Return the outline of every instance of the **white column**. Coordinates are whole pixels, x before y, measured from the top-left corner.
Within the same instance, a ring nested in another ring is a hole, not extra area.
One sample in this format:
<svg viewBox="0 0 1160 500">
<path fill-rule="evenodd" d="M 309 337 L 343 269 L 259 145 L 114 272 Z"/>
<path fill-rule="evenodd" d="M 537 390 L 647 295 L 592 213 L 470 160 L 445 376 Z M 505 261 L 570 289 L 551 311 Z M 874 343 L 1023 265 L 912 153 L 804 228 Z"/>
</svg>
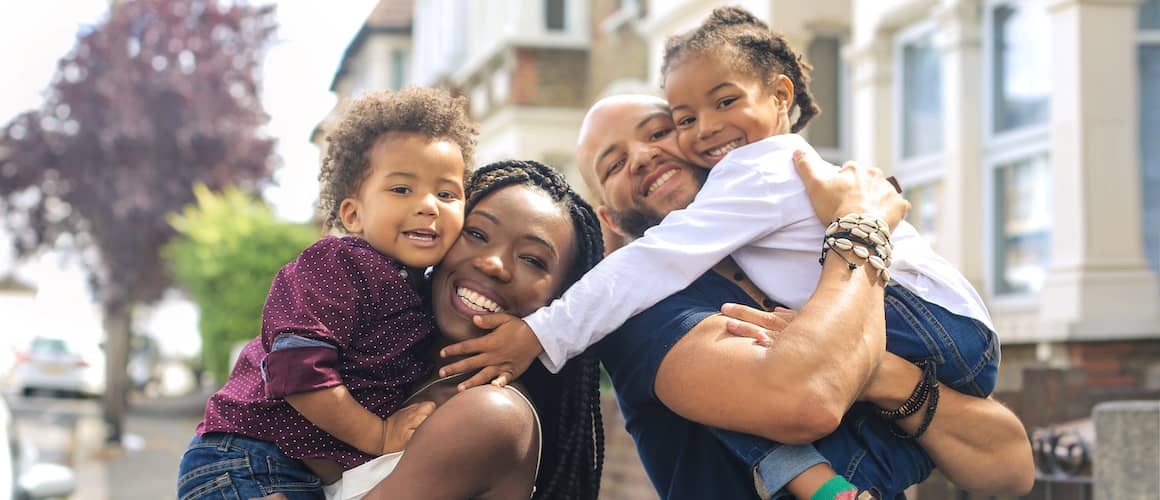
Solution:
<svg viewBox="0 0 1160 500">
<path fill-rule="evenodd" d="M 982 112 L 983 102 L 981 81 L 982 67 L 981 29 L 982 25 L 980 0 L 944 0 L 933 12 L 939 24 L 939 37 L 942 56 L 943 99 L 944 125 L 944 186 L 940 209 L 939 252 L 966 276 L 978 290 L 983 290 L 984 262 L 984 232 L 982 183 Z"/>
<path fill-rule="evenodd" d="M 1064 325 L 1069 336 L 1083 338 L 1147 336 L 1160 333 L 1160 298 L 1156 278 L 1143 259 L 1141 231 L 1140 169 L 1138 143 L 1138 70 L 1136 56 L 1137 13 L 1140 0 L 1053 0 L 1049 6 L 1052 28 L 1052 79 L 1054 83 L 1051 104 L 1051 156 L 1053 202 L 1052 263 L 1041 295 L 1043 319 Z"/>
<path fill-rule="evenodd" d="M 894 113 L 892 83 L 892 46 L 889 38 L 877 32 L 872 39 L 864 41 L 855 40 L 844 52 L 851 68 L 850 95 L 852 126 L 850 133 L 851 158 L 868 165 L 874 166 L 890 173 L 893 169 L 892 122 Z"/>
</svg>

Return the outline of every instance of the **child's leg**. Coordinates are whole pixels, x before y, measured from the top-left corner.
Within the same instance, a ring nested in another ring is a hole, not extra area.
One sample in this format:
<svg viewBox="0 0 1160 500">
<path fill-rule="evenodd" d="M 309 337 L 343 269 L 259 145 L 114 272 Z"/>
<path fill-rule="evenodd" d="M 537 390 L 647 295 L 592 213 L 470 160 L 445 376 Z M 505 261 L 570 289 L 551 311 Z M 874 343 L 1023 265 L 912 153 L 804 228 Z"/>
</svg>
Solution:
<svg viewBox="0 0 1160 500">
<path fill-rule="evenodd" d="M 324 500 L 321 481 L 300 461 L 287 457 L 271 443 L 228 433 L 208 433 L 192 440 L 180 463 L 177 493 L 180 500 L 192 500 L 204 498 L 260 498 L 276 492 L 282 493 L 289 500 Z"/>
<path fill-rule="evenodd" d="M 758 437 L 714 428 L 710 428 L 722 444 L 744 462 L 753 472 L 755 488 L 762 499 L 798 498 L 804 500 L 814 500 L 817 493 L 829 493 L 829 496 L 816 496 L 817 499 L 832 500 L 836 493 L 847 490 L 857 493 L 855 487 L 842 479 L 812 445 L 785 445 Z M 836 487 L 833 482 L 826 491 L 819 491 L 835 477 L 849 488 Z"/>
<path fill-rule="evenodd" d="M 986 398 L 994 390 L 1000 358 L 999 342 L 995 333 L 974 319 L 954 314 L 939 306 L 924 300 L 902 286 L 894 284 L 886 287 L 885 303 L 887 336 L 887 350 L 911 361 L 929 360 L 935 364 L 938 381 L 962 393 Z"/>
</svg>

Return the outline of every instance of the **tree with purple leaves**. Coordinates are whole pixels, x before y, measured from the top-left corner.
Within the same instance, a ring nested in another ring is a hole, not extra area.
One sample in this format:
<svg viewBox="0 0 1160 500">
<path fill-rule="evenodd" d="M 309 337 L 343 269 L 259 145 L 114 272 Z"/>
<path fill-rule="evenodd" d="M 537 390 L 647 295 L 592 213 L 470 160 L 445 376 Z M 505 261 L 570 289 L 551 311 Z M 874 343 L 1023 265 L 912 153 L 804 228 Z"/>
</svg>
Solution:
<svg viewBox="0 0 1160 500">
<path fill-rule="evenodd" d="M 105 19 L 78 34 L 74 48 L 60 61 L 42 107 L 16 117 L 0 131 L 0 211 L 20 256 L 49 248 L 64 249 L 81 256 L 104 314 L 108 385 L 102 405 L 110 442 L 120 441 L 128 384 L 126 372 L 133 307 L 156 300 L 169 283 L 159 250 L 175 233 L 165 217 L 195 201 L 193 187 L 198 182 L 218 191 L 230 184 L 254 193 L 269 178 L 274 165 L 273 140 L 259 132 L 267 117 L 259 101 L 259 68 L 276 27 L 272 7 L 253 7 L 239 1 L 197 0 L 134 0 L 114 3 Z"/>
</svg>

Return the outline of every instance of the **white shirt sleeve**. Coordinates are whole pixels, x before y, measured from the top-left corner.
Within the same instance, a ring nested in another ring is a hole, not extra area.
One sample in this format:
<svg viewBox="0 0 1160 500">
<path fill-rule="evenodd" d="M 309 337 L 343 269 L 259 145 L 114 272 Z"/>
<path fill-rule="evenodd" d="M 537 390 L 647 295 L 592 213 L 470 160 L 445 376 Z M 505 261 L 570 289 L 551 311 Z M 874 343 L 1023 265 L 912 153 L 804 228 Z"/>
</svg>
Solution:
<svg viewBox="0 0 1160 500">
<path fill-rule="evenodd" d="M 757 168 L 756 162 L 737 163 L 726 158 L 711 170 L 707 181 L 693 202 L 685 209 L 672 212 L 640 238 L 611 254 L 569 288 L 562 297 L 524 318 L 545 349 L 538 359 L 553 373 L 558 372 L 566 362 L 616 329 L 630 318 L 685 288 L 735 250 L 782 227 L 787 219 L 777 207 L 779 200 L 785 197 L 786 174 L 779 171 L 773 176 L 768 168 Z M 790 167 L 787 174 L 796 176 Z"/>
</svg>

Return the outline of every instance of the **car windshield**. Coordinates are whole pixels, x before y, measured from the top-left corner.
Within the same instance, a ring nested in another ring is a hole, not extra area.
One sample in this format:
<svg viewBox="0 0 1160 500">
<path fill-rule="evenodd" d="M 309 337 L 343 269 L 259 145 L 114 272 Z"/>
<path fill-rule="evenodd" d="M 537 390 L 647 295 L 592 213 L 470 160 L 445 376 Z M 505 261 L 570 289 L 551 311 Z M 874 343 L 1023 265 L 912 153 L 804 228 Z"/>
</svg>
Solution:
<svg viewBox="0 0 1160 500">
<path fill-rule="evenodd" d="M 31 352 L 42 353 L 54 353 L 61 354 L 69 352 L 68 345 L 63 339 L 41 338 L 37 338 L 32 341 Z"/>
</svg>

